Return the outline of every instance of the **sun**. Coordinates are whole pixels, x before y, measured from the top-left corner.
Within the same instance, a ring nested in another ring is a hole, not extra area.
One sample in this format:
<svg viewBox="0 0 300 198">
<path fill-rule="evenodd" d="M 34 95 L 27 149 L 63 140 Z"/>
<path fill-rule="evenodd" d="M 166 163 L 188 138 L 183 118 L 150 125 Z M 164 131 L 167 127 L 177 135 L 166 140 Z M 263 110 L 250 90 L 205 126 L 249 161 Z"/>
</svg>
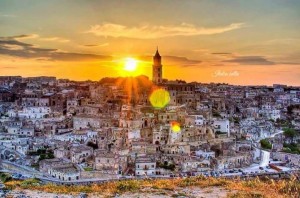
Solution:
<svg viewBox="0 0 300 198">
<path fill-rule="evenodd" d="M 125 62 L 124 70 L 131 72 L 135 71 L 137 68 L 137 60 L 136 60 L 132 58 L 127 58 L 126 57 Z"/>
</svg>

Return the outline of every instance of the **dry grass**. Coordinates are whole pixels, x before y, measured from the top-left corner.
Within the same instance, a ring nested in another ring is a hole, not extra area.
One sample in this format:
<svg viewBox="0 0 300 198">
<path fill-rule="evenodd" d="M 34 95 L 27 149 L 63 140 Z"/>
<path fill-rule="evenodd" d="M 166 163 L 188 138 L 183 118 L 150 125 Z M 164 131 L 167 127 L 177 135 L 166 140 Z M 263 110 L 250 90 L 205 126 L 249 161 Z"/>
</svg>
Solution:
<svg viewBox="0 0 300 198">
<path fill-rule="evenodd" d="M 285 198 L 289 197 L 294 198 L 300 198 L 300 182 L 294 178 L 287 180 L 281 180 L 275 181 L 271 179 L 260 180 L 258 178 L 246 181 L 238 179 L 234 180 L 215 178 L 194 177 L 192 178 L 161 179 L 151 180 L 152 179 L 138 180 L 126 180 L 101 184 L 70 186 L 50 184 L 41 184 L 36 180 L 14 181 L 6 182 L 5 185 L 11 189 L 26 189 L 62 194 L 77 194 L 83 192 L 97 194 L 105 196 L 110 196 L 127 192 L 135 192 L 159 190 L 166 191 L 172 191 L 193 186 L 202 188 L 211 187 L 218 187 L 229 190 L 235 193 L 229 193 L 228 197 L 237 198 L 281 198 L 279 197 Z"/>
<path fill-rule="evenodd" d="M 232 194 L 228 197 L 237 198 L 249 198 L 261 198 L 259 197 L 266 198 L 299 198 L 300 196 L 300 182 L 294 177 L 289 180 L 278 180 L 276 181 L 272 179 L 269 179 L 261 180 L 258 178 L 251 180 L 243 181 L 237 180 L 239 181 L 229 181 L 227 188 L 229 188 L 238 192 L 234 194 Z"/>
</svg>

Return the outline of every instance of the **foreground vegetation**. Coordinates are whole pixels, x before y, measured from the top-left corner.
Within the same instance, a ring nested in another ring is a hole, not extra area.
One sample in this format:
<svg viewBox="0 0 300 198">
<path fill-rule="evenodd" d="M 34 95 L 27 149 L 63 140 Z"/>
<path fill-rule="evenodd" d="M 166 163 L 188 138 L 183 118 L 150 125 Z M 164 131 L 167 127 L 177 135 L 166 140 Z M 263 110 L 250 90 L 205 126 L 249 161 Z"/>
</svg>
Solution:
<svg viewBox="0 0 300 198">
<path fill-rule="evenodd" d="M 272 149 L 272 145 L 269 141 L 268 139 L 264 139 L 260 140 L 261 147 L 265 149 Z"/>
<path fill-rule="evenodd" d="M 128 193 L 152 192 L 177 191 L 181 189 L 193 187 L 206 188 L 215 187 L 225 189 L 228 191 L 228 197 L 234 198 L 263 197 L 269 198 L 282 197 L 300 197 L 300 181 L 294 177 L 289 180 L 281 180 L 275 181 L 272 179 L 260 179 L 244 180 L 238 179 L 232 180 L 221 178 L 213 178 L 211 177 L 207 178 L 199 176 L 200 177 L 168 179 L 159 179 L 153 180 L 149 179 L 141 180 L 127 180 L 112 182 L 101 184 L 70 186 L 50 184 L 42 184 L 38 179 L 30 179 L 23 181 L 12 180 L 5 183 L 7 188 L 13 190 L 23 190 L 25 189 L 38 191 L 42 191 L 50 193 L 67 194 L 91 193 L 109 197 L 117 194 Z"/>
<path fill-rule="evenodd" d="M 299 144 L 294 143 L 290 143 L 290 144 L 285 143 L 284 142 L 282 151 L 285 152 L 295 154 L 300 154 L 300 144 L 298 143 Z"/>
<path fill-rule="evenodd" d="M 5 182 L 6 182 L 12 179 L 11 175 L 7 173 L 2 173 L 1 171 L 0 176 L 0 181 Z"/>
</svg>

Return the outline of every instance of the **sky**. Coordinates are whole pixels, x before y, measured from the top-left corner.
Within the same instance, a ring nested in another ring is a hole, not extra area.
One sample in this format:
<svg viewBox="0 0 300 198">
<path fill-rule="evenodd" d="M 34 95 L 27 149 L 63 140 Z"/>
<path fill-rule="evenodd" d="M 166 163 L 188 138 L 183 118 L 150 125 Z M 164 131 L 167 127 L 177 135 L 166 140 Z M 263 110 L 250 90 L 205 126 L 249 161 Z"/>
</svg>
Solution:
<svg viewBox="0 0 300 198">
<path fill-rule="evenodd" d="M 75 80 L 98 80 L 104 77 L 110 77 L 140 75 L 152 76 L 152 57 L 156 50 L 157 46 L 162 57 L 163 71 L 163 77 L 172 80 L 179 79 L 206 83 L 213 82 L 247 85 L 261 85 L 284 84 L 300 86 L 300 0 L 292 0 L 176 0 L 55 0 L 0 0 L 0 75 L 45 76 L 55 76 L 59 78 L 67 78 Z M 137 60 L 137 69 L 132 72 L 124 70 L 124 66 L 129 57 Z"/>
</svg>

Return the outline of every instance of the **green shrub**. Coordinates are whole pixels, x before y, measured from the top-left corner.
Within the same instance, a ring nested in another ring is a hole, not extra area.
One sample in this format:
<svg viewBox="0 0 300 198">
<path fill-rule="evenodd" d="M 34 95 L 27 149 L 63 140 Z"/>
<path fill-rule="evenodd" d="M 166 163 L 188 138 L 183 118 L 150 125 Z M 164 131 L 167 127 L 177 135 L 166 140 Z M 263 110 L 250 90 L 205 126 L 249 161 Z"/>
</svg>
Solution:
<svg viewBox="0 0 300 198">
<path fill-rule="evenodd" d="M 272 145 L 267 139 L 263 139 L 261 140 L 260 141 L 261 147 L 265 149 L 272 149 Z"/>
<path fill-rule="evenodd" d="M 25 188 L 28 187 L 35 186 L 39 186 L 40 184 L 40 180 L 35 178 L 31 179 L 27 179 L 21 182 L 21 186 Z"/>
<path fill-rule="evenodd" d="M 8 173 L 0 173 L 0 180 L 4 183 L 10 181 L 12 178 L 10 174 Z"/>
<path fill-rule="evenodd" d="M 295 143 L 289 143 L 291 144 L 284 143 L 283 146 L 284 148 L 281 150 L 284 152 L 296 154 L 300 154 L 300 145 Z"/>
<path fill-rule="evenodd" d="M 91 167 L 84 167 L 84 170 L 87 171 L 93 171 L 93 168 Z"/>
</svg>

